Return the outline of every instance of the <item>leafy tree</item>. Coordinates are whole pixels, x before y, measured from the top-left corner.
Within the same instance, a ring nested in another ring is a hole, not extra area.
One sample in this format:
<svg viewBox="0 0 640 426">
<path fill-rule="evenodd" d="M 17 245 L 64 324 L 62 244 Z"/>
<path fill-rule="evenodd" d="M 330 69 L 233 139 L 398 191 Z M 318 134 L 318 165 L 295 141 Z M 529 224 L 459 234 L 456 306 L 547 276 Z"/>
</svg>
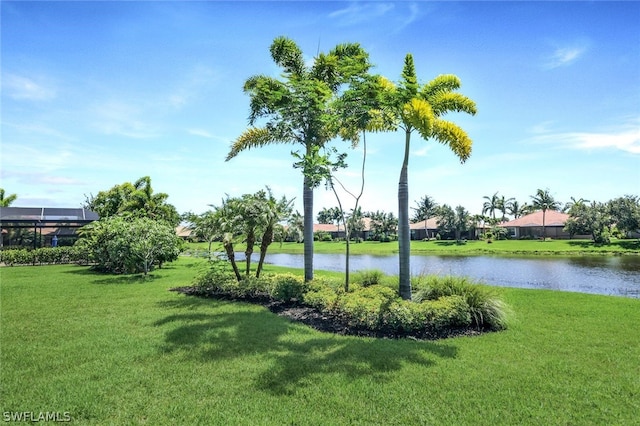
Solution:
<svg viewBox="0 0 640 426">
<path fill-rule="evenodd" d="M 472 220 L 470 214 L 463 206 L 459 205 L 455 208 L 454 227 L 456 235 L 456 240 L 461 240 L 461 235 L 464 233 L 468 233 L 472 226 Z"/>
<path fill-rule="evenodd" d="M 432 196 L 424 195 L 420 200 L 415 202 L 416 206 L 411 208 L 414 210 L 414 215 L 411 220 L 415 223 L 416 222 L 425 221 L 435 215 L 437 211 L 438 205 L 435 201 Z M 425 225 L 426 228 L 426 222 Z"/>
<path fill-rule="evenodd" d="M 393 119 L 385 125 L 384 129 L 403 130 L 405 135 L 403 159 L 398 186 L 399 242 L 399 294 L 404 299 L 411 299 L 410 264 L 410 243 L 408 179 L 408 168 L 411 136 L 415 131 L 425 140 L 433 139 L 448 146 L 457 155 L 461 162 L 466 161 L 470 155 L 472 142 L 464 130 L 452 122 L 441 118 L 449 112 L 464 112 L 475 116 L 476 106 L 472 100 L 456 91 L 461 85 L 459 78 L 454 75 L 440 75 L 421 87 L 418 82 L 412 55 L 406 54 L 401 79 L 397 87 L 391 84 L 386 85 L 384 106 L 381 115 Z"/>
<path fill-rule="evenodd" d="M 437 228 L 441 238 L 450 238 L 451 236 L 455 236 L 456 229 L 455 225 L 456 219 L 456 215 L 454 210 L 447 204 L 444 204 L 438 208 L 437 213 Z"/>
<path fill-rule="evenodd" d="M 165 193 L 154 193 L 151 184 L 151 178 L 145 175 L 133 183 L 127 182 L 117 185 L 106 191 L 101 191 L 95 196 L 87 197 L 84 207 L 96 212 L 102 218 L 111 217 L 117 215 L 132 217 L 147 217 L 151 219 L 163 221 L 171 226 L 176 227 L 180 221 L 180 216 L 174 206 L 166 202 L 169 196 Z"/>
<path fill-rule="evenodd" d="M 546 236 L 546 210 L 558 210 L 560 206 L 560 203 L 554 199 L 554 197 L 550 194 L 548 189 L 544 190 L 538 189 L 535 195 L 531 196 L 532 204 L 535 209 L 542 210 L 543 214 L 543 240 Z"/>
<path fill-rule="evenodd" d="M 638 231 L 640 228 L 640 197 L 631 195 L 628 195 L 608 201 L 608 209 L 617 228 L 625 234 Z"/>
<path fill-rule="evenodd" d="M 366 74 L 370 66 L 367 53 L 357 44 L 342 44 L 337 46 L 327 54 L 319 54 L 310 66 L 306 64 L 301 50 L 290 38 L 278 37 L 273 42 L 270 48 L 272 60 L 283 69 L 282 80 L 264 75 L 253 76 L 246 80 L 243 90 L 251 96 L 249 123 L 251 127 L 235 140 L 227 157 L 228 161 L 244 150 L 277 143 L 298 144 L 304 146 L 304 156 L 312 156 L 314 148 L 322 147 L 339 133 L 341 127 L 335 124 L 337 114 L 333 109 L 333 102 L 340 93 L 344 85 L 357 76 Z M 313 188 L 318 185 L 303 171 L 303 180 L 304 256 L 305 281 L 313 280 Z M 266 119 L 266 123 L 259 127 L 255 126 L 259 118 Z"/>
<path fill-rule="evenodd" d="M 199 215 L 189 214 L 184 218 L 189 224 L 190 228 L 194 231 L 195 235 L 208 243 L 208 251 L 210 257 L 211 255 L 211 249 L 214 242 L 221 237 L 219 234 L 217 227 L 216 214 L 212 211 L 208 211 Z"/>
<path fill-rule="evenodd" d="M 610 244 L 610 229 L 613 223 L 612 217 L 606 204 L 600 203 L 595 201 L 590 204 L 583 203 L 574 203 L 571 207 L 569 211 L 570 216 L 565 225 L 564 230 L 570 233 L 571 237 L 577 234 L 590 234 L 596 244 Z"/>
<path fill-rule="evenodd" d="M 129 273 L 142 272 L 146 275 L 154 265 L 177 259 L 181 248 L 181 241 L 175 233 L 175 229 L 165 223 L 146 218 L 125 218 L 120 215 L 101 219 L 83 227 L 81 231 L 81 238 L 76 244 L 88 251 L 98 270 L 114 273 Z"/>
<path fill-rule="evenodd" d="M 17 199 L 17 195 L 15 194 L 6 195 L 4 188 L 0 188 L 0 207 L 8 207 Z"/>
<path fill-rule="evenodd" d="M 397 236 L 398 221 L 393 213 L 385 213 L 384 211 L 368 212 L 365 215 L 370 218 L 370 238 L 375 241 L 389 242 Z"/>
</svg>

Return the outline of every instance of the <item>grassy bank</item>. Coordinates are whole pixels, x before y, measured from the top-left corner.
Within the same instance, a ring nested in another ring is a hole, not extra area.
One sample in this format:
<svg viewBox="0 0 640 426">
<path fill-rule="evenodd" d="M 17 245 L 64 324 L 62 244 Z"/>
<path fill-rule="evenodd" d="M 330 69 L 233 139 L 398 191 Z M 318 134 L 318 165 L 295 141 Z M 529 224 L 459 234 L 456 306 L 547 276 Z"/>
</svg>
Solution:
<svg viewBox="0 0 640 426">
<path fill-rule="evenodd" d="M 459 244 L 454 241 L 411 241 L 411 250 L 412 254 L 457 255 L 480 255 L 484 254 L 499 255 L 602 255 L 611 254 L 615 255 L 628 254 L 636 255 L 640 254 L 640 240 L 617 240 L 606 246 L 596 246 L 589 240 L 550 240 L 546 241 L 532 240 L 507 240 L 490 242 L 474 240 Z M 350 244 L 350 251 L 354 254 L 378 254 L 382 255 L 397 253 L 398 249 L 398 242 L 392 242 L 384 243 L 367 241 L 366 242 Z M 314 242 L 314 253 L 344 253 L 346 244 L 342 242 Z M 295 243 L 274 243 L 269 248 L 270 253 L 303 253 L 303 245 Z M 207 246 L 197 242 L 194 246 L 205 250 Z"/>
<path fill-rule="evenodd" d="M 14 267 L 0 269 L 2 412 L 69 412 L 76 424 L 294 424 L 301 425 L 332 424 L 487 424 L 635 424 L 640 407 L 640 379 L 637 361 L 640 357 L 636 326 L 640 321 L 640 300 L 539 290 L 497 289 L 516 314 L 508 331 L 437 341 L 381 340 L 324 334 L 279 317 L 259 306 L 187 297 L 167 289 L 188 284 L 203 262 L 185 258 L 154 273 L 150 278 L 103 276 L 77 266 Z"/>
</svg>

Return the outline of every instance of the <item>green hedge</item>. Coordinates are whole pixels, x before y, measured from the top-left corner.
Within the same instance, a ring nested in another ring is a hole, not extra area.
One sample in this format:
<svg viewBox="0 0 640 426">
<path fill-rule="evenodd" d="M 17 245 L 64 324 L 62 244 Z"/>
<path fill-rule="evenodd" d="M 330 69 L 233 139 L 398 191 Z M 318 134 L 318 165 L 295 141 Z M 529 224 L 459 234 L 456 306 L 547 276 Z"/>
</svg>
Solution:
<svg viewBox="0 0 640 426">
<path fill-rule="evenodd" d="M 49 247 L 33 249 L 12 249 L 0 251 L 0 261 L 8 266 L 23 265 L 62 264 L 75 263 L 88 264 L 88 255 L 86 251 L 78 247 L 68 246 L 62 246 L 60 247 Z"/>
<path fill-rule="evenodd" d="M 401 299 L 394 288 L 383 284 L 371 284 L 371 280 L 358 278 L 364 285 L 353 282 L 349 291 L 345 293 L 342 283 L 325 279 L 318 279 L 305 284 L 300 276 L 289 274 L 267 275 L 261 278 L 247 277 L 238 282 L 223 264 L 219 263 L 197 278 L 194 286 L 199 294 L 244 299 L 266 299 L 290 302 L 297 301 L 314 308 L 355 330 L 381 332 L 385 334 L 404 335 L 469 328 L 498 330 L 506 328 L 507 307 L 489 288 L 459 277 L 423 277 L 417 282 L 414 300 L 409 301 Z M 385 278 L 374 273 L 376 282 Z"/>
</svg>

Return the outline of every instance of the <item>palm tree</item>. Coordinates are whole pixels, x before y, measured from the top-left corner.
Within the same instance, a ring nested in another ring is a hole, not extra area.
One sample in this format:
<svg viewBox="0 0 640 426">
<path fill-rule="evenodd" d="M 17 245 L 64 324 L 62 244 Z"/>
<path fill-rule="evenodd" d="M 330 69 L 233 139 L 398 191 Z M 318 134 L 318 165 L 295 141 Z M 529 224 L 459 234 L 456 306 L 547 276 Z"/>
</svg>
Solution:
<svg viewBox="0 0 640 426">
<path fill-rule="evenodd" d="M 302 215 L 297 211 L 291 215 L 288 220 L 288 226 L 287 233 L 288 237 L 299 243 L 303 241 L 304 235 L 304 219 Z"/>
<path fill-rule="evenodd" d="M 561 212 L 566 213 L 570 211 L 572 207 L 576 206 L 581 207 L 585 205 L 591 201 L 581 198 L 577 199 L 572 196 L 573 197 L 570 197 L 571 201 L 567 202 L 563 207 Z"/>
<path fill-rule="evenodd" d="M 8 207 L 17 199 L 17 195 L 13 194 L 6 196 L 5 190 L 2 188 L 0 188 L 0 207 Z"/>
<path fill-rule="evenodd" d="M 501 220 L 503 222 L 507 220 L 506 215 L 508 206 L 513 200 L 514 202 L 514 198 L 508 198 L 507 200 L 503 194 L 498 200 L 498 210 L 502 213 Z"/>
<path fill-rule="evenodd" d="M 548 189 L 544 190 L 538 189 L 535 196 L 531 196 L 532 204 L 534 208 L 542 210 L 543 214 L 543 241 L 546 236 L 546 229 L 545 218 L 547 210 L 556 210 L 560 207 L 560 203 L 556 201 L 550 193 Z"/>
<path fill-rule="evenodd" d="M 425 140 L 433 139 L 448 146 L 457 155 L 461 162 L 466 161 L 470 155 L 472 142 L 464 130 L 452 122 L 442 119 L 442 116 L 451 111 L 462 112 L 475 115 L 476 111 L 475 102 L 456 91 L 462 83 L 456 75 L 440 75 L 423 86 L 418 85 L 412 54 L 406 54 L 402 75 L 398 87 L 387 85 L 385 112 L 393 118 L 396 129 L 402 129 L 405 135 L 404 154 L 398 186 L 399 254 L 399 294 L 404 299 L 411 299 L 410 264 L 410 238 L 409 215 L 408 169 L 411 135 L 416 131 Z"/>
<path fill-rule="evenodd" d="M 283 69 L 283 80 L 264 75 L 255 75 L 246 80 L 243 90 L 251 96 L 249 123 L 250 127 L 234 141 L 226 159 L 228 161 L 242 151 L 276 143 L 299 144 L 304 147 L 305 156 L 310 156 L 339 133 L 339 126 L 335 126 L 336 114 L 331 110 L 332 102 L 339 94 L 344 84 L 357 76 L 366 74 L 370 66 L 367 53 L 357 44 L 343 44 L 337 46 L 327 54 L 319 54 L 310 67 L 306 64 L 301 49 L 291 40 L 285 37 L 277 37 L 269 49 L 275 63 Z M 313 189 L 321 182 L 316 182 L 303 170 L 304 258 L 305 281 L 313 280 Z M 254 127 L 259 118 L 266 118 L 266 123 L 260 127 Z"/>
<path fill-rule="evenodd" d="M 509 214 L 513 216 L 514 219 L 517 219 L 522 216 L 528 213 L 531 207 L 526 203 L 520 205 L 518 201 L 512 198 L 508 203 L 507 201 L 506 209 Z"/>
<path fill-rule="evenodd" d="M 483 215 L 488 213 L 495 220 L 495 210 L 499 210 L 500 204 L 500 199 L 498 196 L 498 191 L 491 196 L 492 197 L 486 196 L 482 197 L 487 200 L 483 203 L 482 213 Z"/>
<path fill-rule="evenodd" d="M 291 214 L 292 208 L 293 200 L 288 200 L 283 196 L 280 200 L 276 200 L 272 194 L 270 188 L 267 187 L 267 192 L 262 200 L 264 204 L 263 213 L 262 217 L 264 230 L 261 241 L 260 252 L 260 257 L 256 273 L 256 277 L 259 277 L 262 270 L 268 247 L 273 242 L 274 236 L 274 231 L 279 222 L 287 217 Z"/>
</svg>

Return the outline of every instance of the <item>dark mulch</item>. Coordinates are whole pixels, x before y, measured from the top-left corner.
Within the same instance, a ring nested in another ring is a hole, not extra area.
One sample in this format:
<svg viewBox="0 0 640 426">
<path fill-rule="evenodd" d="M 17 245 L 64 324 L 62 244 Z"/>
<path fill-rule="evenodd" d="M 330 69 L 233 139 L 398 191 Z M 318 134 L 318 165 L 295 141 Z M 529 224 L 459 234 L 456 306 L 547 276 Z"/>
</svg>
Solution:
<svg viewBox="0 0 640 426">
<path fill-rule="evenodd" d="M 289 302 L 275 301 L 264 295 L 258 295 L 254 297 L 237 298 L 225 293 L 204 293 L 198 289 L 189 286 L 170 289 L 186 295 L 223 300 L 241 301 L 261 305 L 278 315 L 309 326 L 317 330 L 342 335 L 348 335 L 395 339 L 400 338 L 408 338 L 420 340 L 433 340 L 459 336 L 475 336 L 487 332 L 487 330 L 479 330 L 471 327 L 467 328 L 440 330 L 427 330 L 411 333 L 399 333 L 394 330 L 374 330 L 351 327 L 345 319 L 337 315 L 326 314 L 321 312 L 317 309 L 296 301 Z"/>
</svg>

